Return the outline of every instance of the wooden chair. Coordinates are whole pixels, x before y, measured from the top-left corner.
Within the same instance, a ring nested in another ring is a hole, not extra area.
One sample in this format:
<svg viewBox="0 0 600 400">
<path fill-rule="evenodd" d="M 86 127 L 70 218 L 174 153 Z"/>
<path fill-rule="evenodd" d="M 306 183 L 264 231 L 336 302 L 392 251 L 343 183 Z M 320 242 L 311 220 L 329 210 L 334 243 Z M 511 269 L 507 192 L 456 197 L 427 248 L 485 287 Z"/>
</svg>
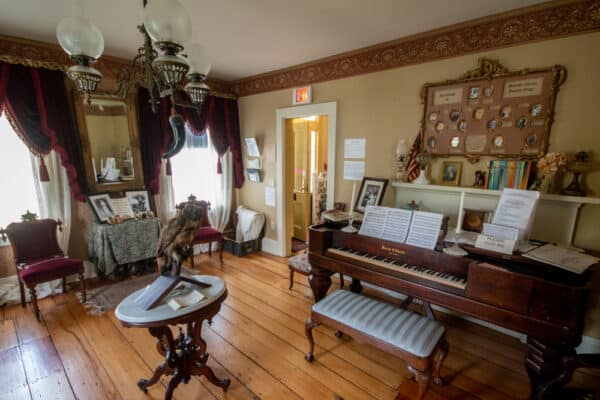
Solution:
<svg viewBox="0 0 600 400">
<path fill-rule="evenodd" d="M 194 195 L 190 195 L 187 202 L 182 203 L 177 206 L 177 208 L 183 208 L 188 202 L 196 202 L 198 206 L 204 209 L 204 214 L 202 224 L 198 230 L 196 236 L 192 242 L 192 246 L 198 244 L 208 244 L 208 252 L 209 256 L 212 256 L 212 242 L 219 242 L 219 258 L 221 265 L 223 262 L 223 247 L 224 237 L 221 232 L 211 227 L 208 217 L 208 214 L 210 210 L 210 202 L 202 200 L 198 201 Z M 193 254 L 192 252 L 191 261 L 192 268 L 195 268 Z"/>
<path fill-rule="evenodd" d="M 289 257 L 288 261 L 289 277 L 289 283 L 290 281 L 289 290 L 293 289 L 294 279 L 294 272 L 296 272 L 306 276 L 310 275 L 311 270 L 311 266 L 308 259 L 308 252 Z M 342 273 L 340 273 L 340 288 L 344 288 L 344 277 Z"/>
<path fill-rule="evenodd" d="M 79 275 L 83 302 L 87 301 L 86 296 L 83 272 L 83 261 L 65 256 L 59 246 L 57 239 L 57 228 L 62 230 L 60 221 L 49 219 L 43 219 L 17 223 L 12 223 L 1 233 L 4 240 L 8 235 L 13 251 L 20 289 L 21 304 L 24 308 L 26 304 L 24 286 L 28 287 L 34 312 L 38 322 L 40 318 L 36 290 L 37 284 L 62 278 L 63 292 L 66 292 L 66 277 L 75 274 Z"/>
</svg>

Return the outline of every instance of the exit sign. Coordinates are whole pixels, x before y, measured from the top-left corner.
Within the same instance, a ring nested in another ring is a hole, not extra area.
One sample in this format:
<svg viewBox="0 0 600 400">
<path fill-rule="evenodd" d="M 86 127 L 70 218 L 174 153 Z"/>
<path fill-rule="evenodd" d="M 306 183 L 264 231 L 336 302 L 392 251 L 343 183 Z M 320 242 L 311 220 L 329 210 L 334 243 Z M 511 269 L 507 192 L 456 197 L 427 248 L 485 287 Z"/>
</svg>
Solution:
<svg viewBox="0 0 600 400">
<path fill-rule="evenodd" d="M 310 104 L 312 101 L 312 91 L 311 86 L 307 86 L 303 87 L 295 88 L 293 90 L 293 104 L 295 105 L 306 104 Z"/>
</svg>

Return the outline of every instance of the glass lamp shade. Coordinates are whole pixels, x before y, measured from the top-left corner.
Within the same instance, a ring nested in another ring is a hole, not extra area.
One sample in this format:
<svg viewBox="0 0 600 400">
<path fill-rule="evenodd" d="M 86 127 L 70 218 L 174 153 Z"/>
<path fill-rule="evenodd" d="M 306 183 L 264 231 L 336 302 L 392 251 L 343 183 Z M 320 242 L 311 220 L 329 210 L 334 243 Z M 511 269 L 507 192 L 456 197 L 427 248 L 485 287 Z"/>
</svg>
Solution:
<svg viewBox="0 0 600 400">
<path fill-rule="evenodd" d="M 190 16 L 178 0 L 150 0 L 144 10 L 144 26 L 146 31 L 153 41 L 158 42 L 170 42 L 180 45 L 189 39 L 192 29 Z"/>
<path fill-rule="evenodd" d="M 88 18 L 80 16 L 73 16 L 62 19 L 57 26 L 56 31 L 57 38 L 59 43 L 66 53 L 72 56 L 86 56 L 94 60 L 98 59 L 102 55 L 104 48 L 104 38 L 100 31 Z"/>
<path fill-rule="evenodd" d="M 163 55 L 156 58 L 152 63 L 153 70 L 158 75 L 162 85 L 165 88 L 172 88 L 178 85 L 189 70 L 189 67 L 186 61 L 182 58 L 178 56 Z"/>
<path fill-rule="evenodd" d="M 190 68 L 188 75 L 195 74 L 200 74 L 206 77 L 209 73 L 211 68 L 211 64 L 207 60 L 206 53 L 203 46 L 194 42 L 193 44 L 188 44 L 185 48 L 188 56 L 187 61 Z"/>
<path fill-rule="evenodd" d="M 190 81 L 185 85 L 184 89 L 194 104 L 202 104 L 209 93 L 210 89 L 206 83 L 197 81 Z"/>
</svg>

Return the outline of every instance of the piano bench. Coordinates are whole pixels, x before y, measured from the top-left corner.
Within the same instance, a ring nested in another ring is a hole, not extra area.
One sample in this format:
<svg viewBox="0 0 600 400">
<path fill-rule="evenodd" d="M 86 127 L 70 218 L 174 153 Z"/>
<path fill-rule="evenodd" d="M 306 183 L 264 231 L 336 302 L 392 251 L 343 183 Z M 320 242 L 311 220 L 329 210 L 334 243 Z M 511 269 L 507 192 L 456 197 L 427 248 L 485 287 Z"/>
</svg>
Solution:
<svg viewBox="0 0 600 400">
<path fill-rule="evenodd" d="M 440 374 L 441 366 L 447 355 L 449 347 L 445 337 L 445 328 L 440 323 L 413 312 L 404 310 L 389 304 L 345 290 L 337 290 L 313 305 L 310 319 L 306 322 L 305 329 L 310 348 L 304 359 L 310 362 L 314 361 L 314 342 L 311 330 L 322 323 L 332 328 L 346 333 L 360 343 L 366 343 L 392 354 L 404 360 L 418 384 L 418 394 L 416 399 L 422 399 L 427 389 L 432 373 L 434 384 L 443 384 Z"/>
<path fill-rule="evenodd" d="M 310 274 L 312 268 L 309 262 L 308 257 L 308 253 L 307 252 L 289 257 L 288 261 L 289 275 L 289 282 L 290 280 L 289 290 L 291 290 L 293 286 L 294 280 L 294 272 L 296 272 L 306 276 Z M 343 274 L 340 273 L 340 288 L 344 288 L 344 279 Z"/>
</svg>

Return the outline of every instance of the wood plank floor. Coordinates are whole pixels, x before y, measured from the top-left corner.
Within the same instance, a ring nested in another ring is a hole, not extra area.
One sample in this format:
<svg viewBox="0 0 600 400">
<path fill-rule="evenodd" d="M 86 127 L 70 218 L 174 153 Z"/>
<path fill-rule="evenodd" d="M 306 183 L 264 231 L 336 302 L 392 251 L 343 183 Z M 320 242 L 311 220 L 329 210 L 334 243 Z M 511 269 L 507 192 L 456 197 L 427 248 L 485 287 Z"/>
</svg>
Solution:
<svg viewBox="0 0 600 400">
<path fill-rule="evenodd" d="M 400 360 L 371 347 L 357 344 L 347 337 L 338 340 L 327 326 L 316 328 L 316 363 L 308 364 L 303 357 L 307 347 L 303 326 L 312 304 L 312 295 L 305 276 L 297 275 L 293 290 L 288 290 L 288 271 L 285 259 L 256 254 L 241 259 L 225 254 L 223 267 L 218 264 L 217 257 L 209 258 L 205 255 L 196 258 L 198 272 L 222 277 L 227 283 L 229 295 L 211 326 L 203 330 L 211 358 L 209 363 L 219 377 L 229 377 L 233 381 L 226 395 L 202 378 L 195 378 L 175 389 L 175 399 L 393 399 L 398 389 L 404 399 L 412 399 L 416 392 L 416 384 L 410 380 L 405 364 Z M 139 378 L 148 377 L 161 359 L 155 349 L 155 341 L 146 330 L 122 328 L 112 310 L 101 316 L 90 316 L 71 293 L 41 300 L 43 322 L 37 323 L 30 310 L 15 305 L 0 309 L 0 399 L 163 399 L 167 381 L 163 379 L 145 395 L 135 385 Z M 515 339 L 460 319 L 438 313 L 439 318 L 447 327 L 451 350 L 442 373 L 449 382 L 444 388 L 431 384 L 427 399 L 527 399 L 528 383 L 523 364 L 525 347 Z M 575 374 L 574 384 L 592 387 L 600 380 L 600 376 L 589 370 Z M 371 294 L 381 296 L 373 291 L 365 290 Z"/>
</svg>

